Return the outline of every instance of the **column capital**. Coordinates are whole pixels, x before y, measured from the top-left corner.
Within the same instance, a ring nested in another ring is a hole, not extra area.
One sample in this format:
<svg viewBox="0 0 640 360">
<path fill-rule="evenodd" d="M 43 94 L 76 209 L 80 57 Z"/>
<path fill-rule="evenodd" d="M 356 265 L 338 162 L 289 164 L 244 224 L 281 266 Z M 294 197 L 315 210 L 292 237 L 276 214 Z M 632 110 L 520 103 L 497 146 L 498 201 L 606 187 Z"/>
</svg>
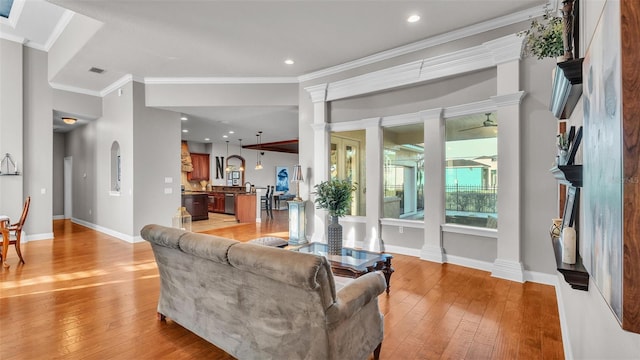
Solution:
<svg viewBox="0 0 640 360">
<path fill-rule="evenodd" d="M 523 90 L 515 93 L 500 95 L 492 96 L 491 99 L 497 107 L 501 107 L 515 105 L 519 105 L 526 94 Z"/>
<path fill-rule="evenodd" d="M 326 102 L 327 96 L 327 92 L 328 84 L 326 83 L 322 83 L 324 84 L 320 84 L 307 87 L 303 88 L 309 93 L 311 99 L 313 103 Z"/>
</svg>

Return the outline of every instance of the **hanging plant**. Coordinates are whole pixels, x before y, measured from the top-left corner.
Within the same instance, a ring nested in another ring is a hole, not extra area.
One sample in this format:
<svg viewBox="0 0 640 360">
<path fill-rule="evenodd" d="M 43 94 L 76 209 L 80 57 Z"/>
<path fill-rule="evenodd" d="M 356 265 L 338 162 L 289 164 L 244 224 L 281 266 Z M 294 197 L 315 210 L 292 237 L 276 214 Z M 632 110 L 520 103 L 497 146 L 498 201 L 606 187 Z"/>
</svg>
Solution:
<svg viewBox="0 0 640 360">
<path fill-rule="evenodd" d="M 562 17 L 554 16 L 547 5 L 544 13 L 541 17 L 532 19 L 530 29 L 519 32 L 517 36 L 525 37 L 523 53 L 526 56 L 534 56 L 538 59 L 551 58 L 556 58 L 564 55 L 563 34 L 563 21 Z"/>
</svg>

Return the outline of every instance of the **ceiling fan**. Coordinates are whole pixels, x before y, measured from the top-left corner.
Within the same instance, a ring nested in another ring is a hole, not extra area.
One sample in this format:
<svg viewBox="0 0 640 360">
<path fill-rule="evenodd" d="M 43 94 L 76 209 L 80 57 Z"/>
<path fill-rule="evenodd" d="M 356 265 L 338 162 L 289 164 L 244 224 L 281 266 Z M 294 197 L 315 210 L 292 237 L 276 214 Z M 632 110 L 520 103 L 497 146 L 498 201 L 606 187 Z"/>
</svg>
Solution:
<svg viewBox="0 0 640 360">
<path fill-rule="evenodd" d="M 485 113 L 486 117 L 487 117 L 486 120 L 483 121 L 482 125 L 468 128 L 459 130 L 460 131 L 467 131 L 481 128 L 490 127 L 495 127 L 499 126 L 492 120 L 490 118 L 491 113 Z"/>
</svg>

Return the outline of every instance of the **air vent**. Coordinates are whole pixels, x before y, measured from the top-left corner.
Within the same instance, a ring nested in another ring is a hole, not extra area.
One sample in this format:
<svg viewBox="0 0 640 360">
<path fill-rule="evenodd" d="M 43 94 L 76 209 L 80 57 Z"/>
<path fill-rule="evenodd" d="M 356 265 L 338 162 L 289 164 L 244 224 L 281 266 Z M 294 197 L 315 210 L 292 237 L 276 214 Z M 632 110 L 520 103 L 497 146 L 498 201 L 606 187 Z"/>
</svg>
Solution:
<svg viewBox="0 0 640 360">
<path fill-rule="evenodd" d="M 93 67 L 88 70 L 91 72 L 93 72 L 99 74 L 101 74 L 106 70 L 95 67 Z"/>
</svg>

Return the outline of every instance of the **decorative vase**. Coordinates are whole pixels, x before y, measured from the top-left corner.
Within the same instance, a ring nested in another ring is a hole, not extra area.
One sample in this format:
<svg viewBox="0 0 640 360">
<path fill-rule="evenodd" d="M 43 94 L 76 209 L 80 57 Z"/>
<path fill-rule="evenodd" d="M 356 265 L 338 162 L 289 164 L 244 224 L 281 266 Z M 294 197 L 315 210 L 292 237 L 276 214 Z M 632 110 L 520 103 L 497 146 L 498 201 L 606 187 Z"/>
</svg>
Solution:
<svg viewBox="0 0 640 360">
<path fill-rule="evenodd" d="M 342 251 L 342 226 L 338 222 L 339 217 L 335 216 L 331 216 L 331 222 L 328 226 L 328 253 L 331 255 L 341 255 Z"/>
<path fill-rule="evenodd" d="M 558 165 L 563 166 L 563 165 L 567 165 L 568 159 L 568 151 L 563 149 L 558 152 Z"/>
<path fill-rule="evenodd" d="M 561 234 L 562 219 L 558 218 L 554 218 L 553 220 L 552 218 L 552 224 L 549 231 L 552 238 L 559 238 Z"/>
<path fill-rule="evenodd" d="M 570 227 L 565 227 L 562 232 L 562 262 L 568 264 L 576 264 L 576 233 L 574 228 Z"/>
</svg>

